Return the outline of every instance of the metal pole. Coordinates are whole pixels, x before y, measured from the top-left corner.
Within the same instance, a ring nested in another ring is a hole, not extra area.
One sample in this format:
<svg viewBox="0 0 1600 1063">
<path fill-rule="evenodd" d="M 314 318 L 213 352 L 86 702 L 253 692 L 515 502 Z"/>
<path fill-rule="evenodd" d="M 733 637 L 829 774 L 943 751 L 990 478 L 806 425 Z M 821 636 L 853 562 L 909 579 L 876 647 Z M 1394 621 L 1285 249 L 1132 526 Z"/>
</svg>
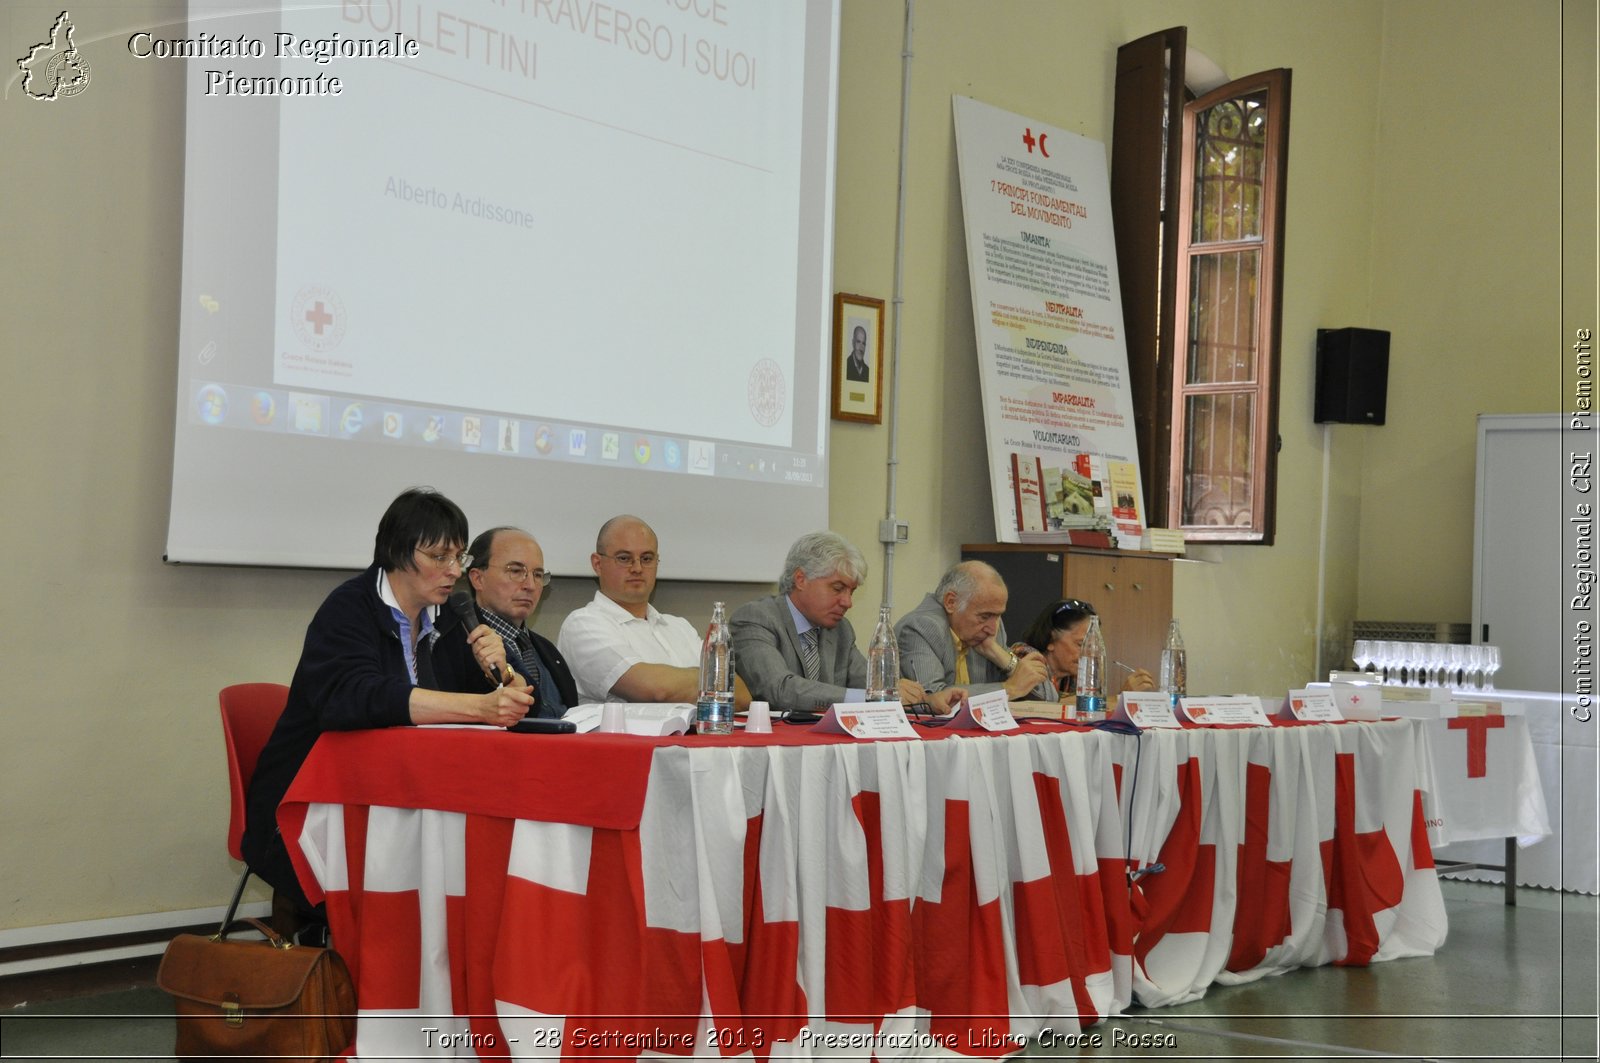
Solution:
<svg viewBox="0 0 1600 1063">
<path fill-rule="evenodd" d="M 902 89 L 893 285 L 892 308 L 892 341 L 890 351 L 890 394 L 887 412 L 889 435 L 889 446 L 887 462 L 886 517 L 880 533 L 884 549 L 883 604 L 892 606 L 893 570 L 895 551 L 896 504 L 898 461 L 898 431 L 904 271 L 904 256 L 912 61 L 914 53 L 912 49 L 915 0 L 906 0 L 902 55 Z"/>
</svg>

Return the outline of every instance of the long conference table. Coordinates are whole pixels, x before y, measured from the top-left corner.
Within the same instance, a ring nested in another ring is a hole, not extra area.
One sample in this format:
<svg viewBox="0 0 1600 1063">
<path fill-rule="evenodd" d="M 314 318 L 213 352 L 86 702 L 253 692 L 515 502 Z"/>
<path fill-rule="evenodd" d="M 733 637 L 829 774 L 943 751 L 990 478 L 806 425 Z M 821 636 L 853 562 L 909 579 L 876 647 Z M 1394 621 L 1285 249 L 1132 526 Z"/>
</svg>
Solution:
<svg viewBox="0 0 1600 1063">
<path fill-rule="evenodd" d="M 1198 999 L 1208 988 L 1327 963 L 1355 965 L 1433 953 L 1446 939 L 1446 917 L 1423 820 L 1426 756 L 1414 721 L 1149 731 L 1139 736 L 1031 720 L 1009 735 L 923 730 L 923 740 L 861 742 L 778 725 L 779 734 L 720 737 L 528 736 L 478 729 L 402 728 L 323 735 L 279 808 L 279 822 L 309 897 L 326 899 L 332 934 L 356 981 L 359 1011 L 353 1058 L 741 1057 L 1003 1058 L 1037 1036 L 1059 1046 L 1135 1001 L 1151 1008 Z"/>
</svg>

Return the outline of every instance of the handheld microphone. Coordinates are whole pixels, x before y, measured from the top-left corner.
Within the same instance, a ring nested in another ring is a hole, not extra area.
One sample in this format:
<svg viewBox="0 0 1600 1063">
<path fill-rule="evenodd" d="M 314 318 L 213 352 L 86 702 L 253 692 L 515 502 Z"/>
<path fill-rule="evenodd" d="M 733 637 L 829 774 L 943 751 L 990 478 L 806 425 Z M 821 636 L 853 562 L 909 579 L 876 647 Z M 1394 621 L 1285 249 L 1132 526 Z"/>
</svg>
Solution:
<svg viewBox="0 0 1600 1063">
<path fill-rule="evenodd" d="M 449 601 L 450 608 L 462 621 L 468 634 L 483 623 L 476 609 L 474 600 L 470 591 L 463 587 L 452 592 Z M 504 678 L 498 666 L 493 669 L 496 682 L 504 686 Z"/>
</svg>

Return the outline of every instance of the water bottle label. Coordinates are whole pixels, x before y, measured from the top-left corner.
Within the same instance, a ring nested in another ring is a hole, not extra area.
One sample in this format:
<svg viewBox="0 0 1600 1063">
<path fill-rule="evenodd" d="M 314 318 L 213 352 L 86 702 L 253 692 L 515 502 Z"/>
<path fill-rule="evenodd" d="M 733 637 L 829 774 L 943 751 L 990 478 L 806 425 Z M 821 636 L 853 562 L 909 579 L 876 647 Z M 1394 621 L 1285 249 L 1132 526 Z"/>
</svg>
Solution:
<svg viewBox="0 0 1600 1063">
<path fill-rule="evenodd" d="M 1106 711 L 1106 700 L 1104 696 L 1091 694 L 1079 694 L 1076 700 L 1077 708 L 1079 715 L 1102 714 Z"/>
<path fill-rule="evenodd" d="M 731 700 L 712 698 L 703 698 L 696 702 L 696 731 L 701 734 L 730 734 L 733 729 L 733 706 Z"/>
</svg>

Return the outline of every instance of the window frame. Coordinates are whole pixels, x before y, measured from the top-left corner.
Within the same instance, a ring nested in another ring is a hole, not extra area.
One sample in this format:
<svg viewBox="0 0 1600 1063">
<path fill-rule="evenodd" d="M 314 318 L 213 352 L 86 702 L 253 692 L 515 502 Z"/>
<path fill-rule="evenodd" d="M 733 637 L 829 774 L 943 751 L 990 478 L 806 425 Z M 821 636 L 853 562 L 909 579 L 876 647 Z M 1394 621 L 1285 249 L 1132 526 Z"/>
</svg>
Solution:
<svg viewBox="0 0 1600 1063">
<path fill-rule="evenodd" d="M 1273 543 L 1275 533 L 1281 331 L 1282 271 L 1291 71 L 1282 68 L 1256 73 L 1227 83 L 1185 104 L 1181 118 L 1176 213 L 1167 234 L 1175 237 L 1176 266 L 1170 305 L 1174 308 L 1170 359 L 1171 415 L 1168 458 L 1167 527 L 1182 528 L 1190 541 Z M 1195 155 L 1199 117 L 1219 103 L 1258 93 L 1267 95 L 1262 171 L 1259 239 L 1194 241 Z M 1208 394 L 1250 394 L 1255 398 L 1251 445 L 1250 524 L 1230 526 L 1182 523 L 1186 481 L 1185 457 L 1188 398 Z M 1189 310 L 1194 263 L 1202 257 L 1258 250 L 1260 255 L 1253 321 L 1256 339 L 1253 386 L 1188 383 L 1191 317 Z"/>
<path fill-rule="evenodd" d="M 1183 529 L 1191 541 L 1272 544 L 1275 535 L 1283 252 L 1291 78 L 1289 69 L 1265 71 L 1235 80 L 1195 98 L 1186 87 L 1187 29 L 1179 25 L 1121 45 L 1116 60 L 1111 153 L 1111 193 L 1136 437 L 1141 461 L 1148 524 Z M 1187 247 L 1192 231 L 1193 114 L 1217 102 L 1248 93 L 1269 83 L 1268 114 L 1274 136 L 1264 158 L 1262 260 L 1256 314 L 1258 396 L 1251 452 L 1253 474 L 1250 527 L 1181 524 L 1184 481 L 1183 433 L 1187 361 L 1180 362 L 1179 332 L 1188 345 L 1190 256 L 1179 257 L 1179 237 Z"/>
</svg>

